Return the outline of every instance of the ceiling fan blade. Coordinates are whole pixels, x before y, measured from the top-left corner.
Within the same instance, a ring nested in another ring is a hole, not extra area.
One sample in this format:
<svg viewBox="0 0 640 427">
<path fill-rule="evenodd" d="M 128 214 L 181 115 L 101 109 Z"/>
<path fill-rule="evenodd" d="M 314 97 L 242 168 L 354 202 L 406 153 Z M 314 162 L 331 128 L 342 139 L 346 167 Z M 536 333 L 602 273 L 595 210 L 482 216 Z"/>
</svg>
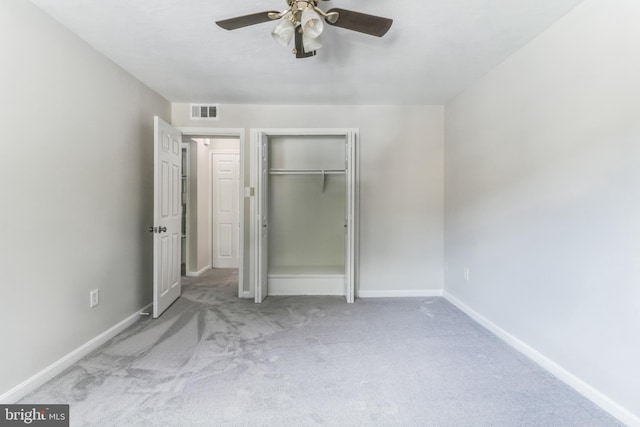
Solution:
<svg viewBox="0 0 640 427">
<path fill-rule="evenodd" d="M 241 16 L 224 20 L 218 21 L 215 23 L 222 28 L 228 30 L 233 30 L 261 23 L 272 21 L 268 14 L 279 14 L 279 11 L 266 11 L 253 14 Z"/>
<path fill-rule="evenodd" d="M 295 40 L 296 58 L 305 58 L 317 55 L 316 54 L 316 51 L 306 52 L 304 50 L 303 35 L 301 31 L 301 26 L 297 26 L 295 29 Z"/>
<path fill-rule="evenodd" d="M 392 19 L 385 18 L 366 14 L 338 8 L 334 8 L 327 11 L 327 15 L 333 12 L 338 12 L 338 19 L 333 23 L 327 19 L 326 22 L 331 25 L 371 35 L 381 37 L 387 33 L 393 23 Z"/>
</svg>

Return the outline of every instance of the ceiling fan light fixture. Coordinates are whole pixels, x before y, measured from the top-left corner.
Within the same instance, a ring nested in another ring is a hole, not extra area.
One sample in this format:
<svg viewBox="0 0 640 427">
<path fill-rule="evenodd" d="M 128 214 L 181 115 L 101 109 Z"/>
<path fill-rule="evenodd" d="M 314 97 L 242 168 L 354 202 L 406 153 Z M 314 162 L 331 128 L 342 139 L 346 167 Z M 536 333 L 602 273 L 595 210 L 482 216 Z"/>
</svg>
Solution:
<svg viewBox="0 0 640 427">
<path fill-rule="evenodd" d="M 378 37 L 384 36 L 388 31 L 393 23 L 391 19 L 340 8 L 331 8 L 327 12 L 317 6 L 322 0 L 285 0 L 289 7 L 281 12 L 272 10 L 216 21 L 217 25 L 226 30 L 234 30 L 266 22 L 279 20 L 271 32 L 272 36 L 280 45 L 287 46 L 295 39 L 295 47 L 293 51 L 297 58 L 306 58 L 316 55 L 316 50 L 323 46 L 319 36 L 323 33 L 325 24 Z"/>
<path fill-rule="evenodd" d="M 303 38 L 302 36 L 304 51 L 307 52 L 312 52 L 322 47 L 321 37 L 320 36 L 314 37 L 310 37 L 306 35 L 303 30 Z"/>
<path fill-rule="evenodd" d="M 288 17 L 284 17 L 278 22 L 271 33 L 273 38 L 281 45 L 286 46 L 290 43 L 294 36 L 295 32 L 295 26 Z"/>
<path fill-rule="evenodd" d="M 302 29 L 305 36 L 312 38 L 318 38 L 323 31 L 324 27 L 324 23 L 322 18 L 312 7 L 308 7 L 302 12 L 301 21 Z"/>
</svg>

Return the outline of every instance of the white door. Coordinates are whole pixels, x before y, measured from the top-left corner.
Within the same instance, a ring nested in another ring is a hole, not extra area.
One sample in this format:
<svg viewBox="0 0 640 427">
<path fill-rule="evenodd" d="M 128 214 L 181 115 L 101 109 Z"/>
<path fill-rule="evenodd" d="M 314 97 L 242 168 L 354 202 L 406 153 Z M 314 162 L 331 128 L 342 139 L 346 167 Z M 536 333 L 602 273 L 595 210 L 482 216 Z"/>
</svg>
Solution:
<svg viewBox="0 0 640 427">
<path fill-rule="evenodd" d="M 154 234 L 153 299 L 153 318 L 159 317 L 181 294 L 181 276 L 180 272 L 181 254 L 181 149 L 181 133 L 156 116 L 154 120 L 154 224 L 151 230 Z"/>
<path fill-rule="evenodd" d="M 353 132 L 349 132 L 346 137 L 347 139 L 345 158 L 346 186 L 347 184 L 346 194 L 345 243 L 345 288 L 344 293 L 346 301 L 349 303 L 354 303 L 355 283 L 356 228 L 356 223 L 355 219 L 356 211 L 356 151 L 356 136 Z"/>
<path fill-rule="evenodd" d="M 258 239 L 257 270 L 255 297 L 255 303 L 261 303 L 268 295 L 268 193 L 269 159 L 268 152 L 268 136 L 262 132 L 258 146 L 258 156 L 260 169 L 258 187 L 258 208 L 257 233 Z"/>
<path fill-rule="evenodd" d="M 238 268 L 239 264 L 239 154 L 212 154 L 212 177 L 213 181 L 212 192 L 212 268 Z"/>
</svg>

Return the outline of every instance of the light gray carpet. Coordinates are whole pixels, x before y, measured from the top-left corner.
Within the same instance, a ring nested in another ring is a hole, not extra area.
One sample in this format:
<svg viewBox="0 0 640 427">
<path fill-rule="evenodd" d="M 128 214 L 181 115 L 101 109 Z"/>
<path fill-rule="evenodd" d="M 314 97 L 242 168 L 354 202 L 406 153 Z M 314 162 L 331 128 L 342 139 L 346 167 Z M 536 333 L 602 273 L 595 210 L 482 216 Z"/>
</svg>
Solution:
<svg viewBox="0 0 640 427">
<path fill-rule="evenodd" d="M 363 426 L 580 426 L 616 426 L 621 424 L 469 319 L 442 298 L 360 300 L 349 306 L 341 297 L 270 297 L 261 305 L 237 298 L 237 286 L 227 272 L 215 271 L 184 286 L 183 296 L 159 319 L 141 321 L 24 399 L 24 403 L 70 403 L 73 426 Z M 223 285 L 206 285 L 213 277 Z"/>
</svg>

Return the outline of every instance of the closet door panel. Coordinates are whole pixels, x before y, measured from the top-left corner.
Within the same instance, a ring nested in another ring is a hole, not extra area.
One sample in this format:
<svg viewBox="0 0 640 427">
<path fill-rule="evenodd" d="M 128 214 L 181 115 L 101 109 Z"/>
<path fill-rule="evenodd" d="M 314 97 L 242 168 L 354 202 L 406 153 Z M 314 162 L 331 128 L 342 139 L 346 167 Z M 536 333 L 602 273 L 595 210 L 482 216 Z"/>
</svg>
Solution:
<svg viewBox="0 0 640 427">
<path fill-rule="evenodd" d="M 257 275 L 255 295 L 255 303 L 262 303 L 269 293 L 268 284 L 268 263 L 269 255 L 268 251 L 269 245 L 268 243 L 269 239 L 270 229 L 268 210 L 269 203 L 268 199 L 269 195 L 269 161 L 268 138 L 267 134 L 261 133 L 260 138 L 260 143 L 258 147 L 259 170 L 258 195 L 258 209 L 257 232 L 258 236 L 257 255 Z"/>
<path fill-rule="evenodd" d="M 346 205 L 344 210 L 345 216 L 345 285 L 344 295 L 348 303 L 354 303 L 356 281 L 355 272 L 356 255 L 357 247 L 357 224 L 356 220 L 357 214 L 357 190 L 356 182 L 357 178 L 356 163 L 356 150 L 357 144 L 356 139 L 357 135 L 350 131 L 347 135 L 347 141 L 345 149 L 345 162 L 346 166 L 345 185 L 346 197 L 345 201 Z"/>
</svg>

